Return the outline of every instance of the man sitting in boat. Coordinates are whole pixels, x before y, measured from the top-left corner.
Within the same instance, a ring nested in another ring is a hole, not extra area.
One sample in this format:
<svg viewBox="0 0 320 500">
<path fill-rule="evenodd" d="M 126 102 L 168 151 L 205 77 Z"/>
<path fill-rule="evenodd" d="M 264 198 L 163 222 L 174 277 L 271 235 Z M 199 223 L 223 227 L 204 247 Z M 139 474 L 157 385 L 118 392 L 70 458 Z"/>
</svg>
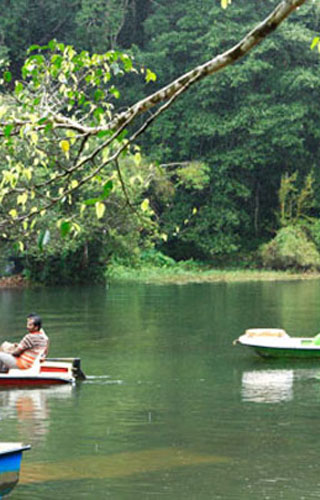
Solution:
<svg viewBox="0 0 320 500">
<path fill-rule="evenodd" d="M 0 351 L 0 369 L 16 368 L 21 369 L 27 369 L 31 367 L 36 359 L 40 356 L 44 358 L 47 356 L 49 345 L 49 340 L 42 327 L 42 322 L 41 317 L 32 312 L 27 318 L 27 328 L 28 332 L 19 343 L 14 343 L 4 342 L 1 346 Z"/>
</svg>

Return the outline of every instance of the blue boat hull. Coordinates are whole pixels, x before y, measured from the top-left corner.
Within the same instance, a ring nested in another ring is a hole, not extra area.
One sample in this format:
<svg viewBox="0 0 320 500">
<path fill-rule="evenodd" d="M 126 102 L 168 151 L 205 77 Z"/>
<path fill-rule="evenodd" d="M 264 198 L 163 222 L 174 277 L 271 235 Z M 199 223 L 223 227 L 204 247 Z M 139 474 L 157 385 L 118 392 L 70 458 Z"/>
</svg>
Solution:
<svg viewBox="0 0 320 500">
<path fill-rule="evenodd" d="M 9 450 L 7 446 L 5 450 L 1 450 L 1 442 L 0 445 L 0 498 L 2 498 L 9 494 L 18 482 L 22 457 L 22 452 L 30 448 L 30 446 L 22 446 L 19 444 L 10 448 Z"/>
</svg>

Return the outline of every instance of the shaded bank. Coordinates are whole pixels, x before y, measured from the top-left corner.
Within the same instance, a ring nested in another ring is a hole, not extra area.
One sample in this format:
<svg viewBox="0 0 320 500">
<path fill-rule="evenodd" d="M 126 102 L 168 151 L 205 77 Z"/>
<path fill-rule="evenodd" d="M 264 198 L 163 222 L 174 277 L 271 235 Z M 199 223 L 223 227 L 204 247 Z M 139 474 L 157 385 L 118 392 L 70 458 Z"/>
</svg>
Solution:
<svg viewBox="0 0 320 500">
<path fill-rule="evenodd" d="M 23 277 L 23 276 L 19 274 L 19 275 L 0 277 L 0 288 L 25 288 L 31 285 L 30 281 Z"/>
</svg>

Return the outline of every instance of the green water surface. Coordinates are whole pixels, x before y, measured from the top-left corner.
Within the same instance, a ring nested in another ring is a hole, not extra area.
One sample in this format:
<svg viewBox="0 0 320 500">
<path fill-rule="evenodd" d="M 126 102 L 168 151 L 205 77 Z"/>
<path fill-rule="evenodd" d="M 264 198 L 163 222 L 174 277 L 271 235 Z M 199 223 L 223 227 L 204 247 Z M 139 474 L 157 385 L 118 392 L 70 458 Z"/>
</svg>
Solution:
<svg viewBox="0 0 320 500">
<path fill-rule="evenodd" d="M 25 333 L 25 315 L 34 310 L 43 317 L 45 330 L 51 339 L 51 356 L 79 356 L 88 379 L 74 387 L 68 386 L 26 390 L 0 390 L 0 430 L 2 441 L 17 441 L 31 444 L 31 450 L 24 453 L 20 481 L 11 495 L 11 499 L 102 499 L 139 500 L 143 499 L 304 500 L 320 498 L 319 460 L 320 438 L 317 426 L 320 413 L 320 361 L 264 361 L 231 342 L 246 329 L 262 327 L 284 328 L 292 336 L 316 335 L 320 329 L 320 281 L 296 282 L 230 283 L 158 286 L 146 285 L 112 285 L 108 287 L 0 291 L 0 340 L 17 340 Z"/>
</svg>

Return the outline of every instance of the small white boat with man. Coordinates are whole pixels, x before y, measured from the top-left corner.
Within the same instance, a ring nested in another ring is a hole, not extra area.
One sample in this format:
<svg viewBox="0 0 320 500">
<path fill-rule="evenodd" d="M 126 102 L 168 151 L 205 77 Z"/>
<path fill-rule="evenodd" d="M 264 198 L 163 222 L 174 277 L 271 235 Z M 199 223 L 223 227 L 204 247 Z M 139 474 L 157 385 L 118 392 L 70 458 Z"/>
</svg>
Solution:
<svg viewBox="0 0 320 500">
<path fill-rule="evenodd" d="M 73 383 L 80 379 L 84 379 L 85 377 L 80 367 L 80 358 L 48 358 L 49 340 L 42 327 L 42 320 L 36 313 L 30 313 L 27 318 L 27 327 L 28 333 L 17 343 L 5 341 L 0 345 L 0 386 L 34 386 Z"/>
<path fill-rule="evenodd" d="M 39 358 L 34 363 L 32 367 L 27 369 L 22 370 L 17 368 L 12 368 L 2 372 L 0 372 L 0 387 L 10 387 L 41 386 L 63 384 L 73 384 L 80 380 L 84 380 L 85 376 L 81 369 L 79 358 L 47 358 L 43 360 Z"/>
</svg>

